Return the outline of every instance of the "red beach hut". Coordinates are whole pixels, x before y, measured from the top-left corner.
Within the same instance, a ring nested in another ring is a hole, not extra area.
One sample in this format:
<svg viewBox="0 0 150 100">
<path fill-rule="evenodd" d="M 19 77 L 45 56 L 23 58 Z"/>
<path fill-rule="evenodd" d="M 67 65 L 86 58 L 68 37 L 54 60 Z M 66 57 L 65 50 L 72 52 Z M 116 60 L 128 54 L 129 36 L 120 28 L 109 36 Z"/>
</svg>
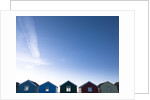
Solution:
<svg viewBox="0 0 150 100">
<path fill-rule="evenodd" d="M 98 86 L 93 83 L 89 81 L 88 82 L 84 84 L 79 87 L 79 92 L 82 93 L 98 93 Z"/>
</svg>

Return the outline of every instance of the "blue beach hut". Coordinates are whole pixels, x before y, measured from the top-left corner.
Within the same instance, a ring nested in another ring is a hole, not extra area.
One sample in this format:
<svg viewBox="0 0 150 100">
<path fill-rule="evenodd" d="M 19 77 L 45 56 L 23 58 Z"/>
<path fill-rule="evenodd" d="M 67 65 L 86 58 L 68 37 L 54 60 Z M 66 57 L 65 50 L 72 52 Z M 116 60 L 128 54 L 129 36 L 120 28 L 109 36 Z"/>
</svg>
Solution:
<svg viewBox="0 0 150 100">
<path fill-rule="evenodd" d="M 39 86 L 39 91 L 37 92 L 42 93 L 57 93 L 57 91 L 58 87 L 50 82 L 48 81 L 44 83 Z"/>
<path fill-rule="evenodd" d="M 17 93 L 37 93 L 38 91 L 38 87 L 39 85 L 37 83 L 30 80 L 28 80 L 20 84 L 17 90 Z"/>
</svg>

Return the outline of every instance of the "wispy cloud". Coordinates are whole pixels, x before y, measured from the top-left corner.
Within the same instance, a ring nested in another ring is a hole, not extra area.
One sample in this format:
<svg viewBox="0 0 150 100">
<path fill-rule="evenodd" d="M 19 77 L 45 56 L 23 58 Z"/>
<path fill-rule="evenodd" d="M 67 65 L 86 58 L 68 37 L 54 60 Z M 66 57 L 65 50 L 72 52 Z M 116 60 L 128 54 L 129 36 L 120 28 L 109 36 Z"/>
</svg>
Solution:
<svg viewBox="0 0 150 100">
<path fill-rule="evenodd" d="M 38 46 L 37 33 L 35 27 L 35 23 L 33 17 L 29 16 L 17 16 L 18 21 L 25 37 L 27 41 L 27 43 L 33 57 L 39 58 L 40 56 L 40 54 Z"/>
<path fill-rule="evenodd" d="M 44 60 L 40 58 L 36 58 L 29 55 L 25 53 L 19 53 L 18 51 L 16 58 L 17 63 L 18 62 L 25 63 L 31 65 L 36 65 L 34 66 L 41 65 L 47 65 L 51 63 L 48 63 Z"/>
<path fill-rule="evenodd" d="M 16 57 L 17 63 L 22 63 L 22 65 L 26 66 L 24 67 L 28 69 L 35 68 L 35 66 L 44 65 L 50 64 L 48 63 L 44 60 L 40 58 L 40 53 L 38 45 L 38 41 L 37 32 L 35 27 L 35 23 L 33 17 L 31 16 L 17 16 L 17 19 L 19 23 L 20 27 L 27 42 L 28 47 L 31 53 L 31 55 L 25 52 L 17 52 L 17 56 Z"/>
<path fill-rule="evenodd" d="M 17 57 L 16 61 L 17 59 L 17 61 L 26 63 L 30 64 L 41 65 L 46 65 L 50 63 L 48 63 L 43 60 L 39 58 L 35 58 L 27 57 Z"/>
</svg>

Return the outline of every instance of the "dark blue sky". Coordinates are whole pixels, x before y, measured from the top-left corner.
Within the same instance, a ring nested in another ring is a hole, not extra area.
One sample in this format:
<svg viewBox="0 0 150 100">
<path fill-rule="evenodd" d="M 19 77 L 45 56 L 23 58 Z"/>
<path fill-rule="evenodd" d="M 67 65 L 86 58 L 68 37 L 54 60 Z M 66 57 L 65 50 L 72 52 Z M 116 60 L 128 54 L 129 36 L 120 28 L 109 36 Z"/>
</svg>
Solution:
<svg viewBox="0 0 150 100">
<path fill-rule="evenodd" d="M 33 63 L 34 69 L 30 66 L 28 70 L 37 71 L 37 74 L 42 76 L 40 77 L 48 77 L 44 79 L 46 79 L 55 83 L 63 82 L 68 80 L 75 81 L 76 84 L 79 85 L 89 80 L 96 84 L 98 84 L 101 82 L 109 81 L 113 83 L 119 80 L 119 16 L 40 16 L 28 17 L 30 22 L 25 25 L 31 26 L 30 25 L 35 27 L 28 27 L 20 24 L 23 19 L 17 21 L 17 43 L 17 50 L 19 58 L 22 54 L 26 55 L 30 55 L 33 59 L 39 59 L 37 67 Z M 23 68 L 18 68 L 21 60 L 18 60 L 18 64 L 17 68 L 23 71 L 25 73 L 29 73 Z M 36 43 L 31 40 L 36 40 L 38 45 L 38 46 L 34 47 Z M 30 50 L 21 50 L 26 46 Z M 27 31 L 29 36 L 23 35 Z M 31 79 L 35 79 L 33 78 L 37 76 L 33 74 Z M 28 30 L 24 31 L 25 29 L 22 27 L 26 27 Z M 36 56 L 32 57 L 34 51 Z M 30 75 L 28 75 L 28 79 L 30 79 Z M 34 38 L 28 39 L 29 37 L 33 37 Z M 34 42 L 35 44 L 29 43 L 30 42 Z M 32 45 L 34 50 L 31 50 Z M 21 36 L 25 36 L 27 38 L 24 38 Z M 23 47 L 19 45 L 24 45 Z M 24 42 L 20 42 L 24 40 Z M 24 62 L 27 66 L 26 62 Z M 16 18 L 19 19 L 19 17 Z"/>
</svg>

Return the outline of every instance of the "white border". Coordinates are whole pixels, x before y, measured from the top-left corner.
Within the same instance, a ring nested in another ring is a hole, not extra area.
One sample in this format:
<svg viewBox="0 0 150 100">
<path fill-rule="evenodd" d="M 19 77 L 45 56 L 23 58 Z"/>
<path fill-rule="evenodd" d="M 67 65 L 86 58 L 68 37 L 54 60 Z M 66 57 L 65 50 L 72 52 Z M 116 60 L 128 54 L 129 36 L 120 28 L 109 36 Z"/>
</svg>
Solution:
<svg viewBox="0 0 150 100">
<path fill-rule="evenodd" d="M 1 98 L 4 99 L 134 99 L 134 11 L 2 11 L 1 16 Z M 16 16 L 30 16 L 28 15 L 33 16 L 119 16 L 119 75 L 120 89 L 119 93 L 95 93 L 91 94 L 83 93 L 72 93 L 68 95 L 68 94 L 64 93 L 44 94 L 36 93 L 32 93 L 26 94 L 22 93 L 20 94 L 16 93 L 15 71 L 16 53 Z"/>
</svg>

